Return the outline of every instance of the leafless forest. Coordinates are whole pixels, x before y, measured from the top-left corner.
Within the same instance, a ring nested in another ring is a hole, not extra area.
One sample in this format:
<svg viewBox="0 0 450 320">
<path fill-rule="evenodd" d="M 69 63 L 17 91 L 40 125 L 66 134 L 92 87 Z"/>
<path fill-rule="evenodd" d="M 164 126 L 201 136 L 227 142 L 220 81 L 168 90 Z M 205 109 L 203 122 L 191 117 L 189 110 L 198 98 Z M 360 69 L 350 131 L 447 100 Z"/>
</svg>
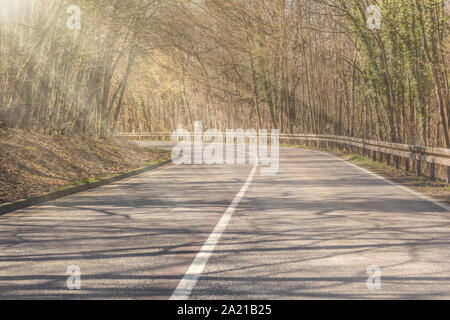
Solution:
<svg viewBox="0 0 450 320">
<path fill-rule="evenodd" d="M 195 120 L 202 120 L 205 126 L 217 128 L 277 128 L 286 133 L 324 133 L 328 126 L 333 134 L 428 146 L 450 147 L 449 129 L 450 119 L 448 72 L 450 51 L 448 10 L 445 1 L 427 0 L 169 0 L 0 0 L 0 125 L 60 135 L 82 132 L 105 137 L 115 132 L 171 131 L 180 126 L 190 128 Z M 366 8 L 377 4 L 381 10 L 381 29 L 367 28 L 372 18 Z M 78 27 L 76 7 L 80 10 Z"/>
</svg>

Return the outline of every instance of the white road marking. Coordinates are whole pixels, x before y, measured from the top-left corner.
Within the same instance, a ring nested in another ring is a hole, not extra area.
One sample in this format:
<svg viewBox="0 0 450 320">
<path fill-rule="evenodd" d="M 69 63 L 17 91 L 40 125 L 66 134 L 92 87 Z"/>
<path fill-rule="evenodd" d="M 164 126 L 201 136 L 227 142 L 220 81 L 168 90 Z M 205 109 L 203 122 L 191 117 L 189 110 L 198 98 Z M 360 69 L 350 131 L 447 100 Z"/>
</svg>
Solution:
<svg viewBox="0 0 450 320">
<path fill-rule="evenodd" d="M 407 187 L 401 185 L 397 183 L 379 175 L 361 167 L 331 154 L 326 152 L 319 151 L 313 150 L 316 152 L 324 154 L 341 161 L 366 173 L 370 175 L 386 182 L 402 190 L 414 195 L 435 205 L 445 210 L 450 211 L 450 206 L 447 205 L 434 199 L 419 192 L 417 192 Z"/>
<path fill-rule="evenodd" d="M 257 160 L 254 165 L 250 174 L 248 177 L 246 182 L 234 199 L 202 247 L 189 268 L 173 293 L 170 300 L 187 300 L 205 268 L 209 259 L 236 209 L 252 182 L 259 164 L 259 160 Z"/>
</svg>

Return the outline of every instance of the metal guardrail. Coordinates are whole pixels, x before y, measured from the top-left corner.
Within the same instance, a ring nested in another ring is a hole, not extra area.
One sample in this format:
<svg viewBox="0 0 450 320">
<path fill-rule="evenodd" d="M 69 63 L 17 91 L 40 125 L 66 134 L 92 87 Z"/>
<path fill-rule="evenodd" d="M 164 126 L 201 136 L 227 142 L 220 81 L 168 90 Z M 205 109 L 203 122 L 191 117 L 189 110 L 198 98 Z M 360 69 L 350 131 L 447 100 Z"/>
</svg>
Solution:
<svg viewBox="0 0 450 320">
<path fill-rule="evenodd" d="M 436 165 L 447 166 L 447 181 L 450 181 L 450 149 L 426 147 L 419 146 L 393 143 L 341 136 L 327 135 L 299 134 L 292 135 L 290 134 L 279 134 L 280 141 L 298 142 L 309 143 L 318 147 L 336 147 L 344 148 L 344 146 L 353 151 L 356 147 L 363 155 L 365 150 L 370 154 L 371 151 L 373 159 L 383 161 L 384 157 L 390 165 L 391 157 L 393 155 L 395 167 L 400 168 L 399 162 L 402 157 L 405 161 L 405 167 L 406 171 L 410 171 L 410 161 L 415 161 L 417 173 L 420 177 L 422 174 L 422 162 L 430 163 L 430 177 L 436 178 Z M 138 140 L 162 140 L 166 141 L 171 139 L 172 133 L 162 132 L 155 132 L 153 133 L 125 133 L 117 134 L 117 136 L 129 139 Z M 248 134 L 236 133 L 236 137 L 242 136 L 252 138 Z"/>
</svg>

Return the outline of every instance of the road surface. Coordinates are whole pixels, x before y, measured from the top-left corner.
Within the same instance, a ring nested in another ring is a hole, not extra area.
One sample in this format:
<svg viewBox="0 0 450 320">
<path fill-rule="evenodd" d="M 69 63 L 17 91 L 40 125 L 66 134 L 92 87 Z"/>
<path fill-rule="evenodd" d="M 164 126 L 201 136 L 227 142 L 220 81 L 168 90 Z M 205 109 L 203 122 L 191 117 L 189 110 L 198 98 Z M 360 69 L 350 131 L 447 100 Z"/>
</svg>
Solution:
<svg viewBox="0 0 450 320">
<path fill-rule="evenodd" d="M 280 170 L 277 176 L 261 176 L 258 169 L 252 178 L 253 165 L 227 166 L 170 166 L 116 183 L 8 214 L 0 217 L 0 299 L 167 299 L 171 298 L 198 299 L 307 299 L 450 298 L 450 214 L 449 210 L 327 154 L 308 150 L 281 148 Z M 81 290 L 66 289 L 67 268 L 74 265 L 81 269 Z M 381 276 L 380 289 L 368 289 L 369 266 L 378 266 Z M 200 271 L 197 277 L 192 277 L 192 270 Z"/>
</svg>

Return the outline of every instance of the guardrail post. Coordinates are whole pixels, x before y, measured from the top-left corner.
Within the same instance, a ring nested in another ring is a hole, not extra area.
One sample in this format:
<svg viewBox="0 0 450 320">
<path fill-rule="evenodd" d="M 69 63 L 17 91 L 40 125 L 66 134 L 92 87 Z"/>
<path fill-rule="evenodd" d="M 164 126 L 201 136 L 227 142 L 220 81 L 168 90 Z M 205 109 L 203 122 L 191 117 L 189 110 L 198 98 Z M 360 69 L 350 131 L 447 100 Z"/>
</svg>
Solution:
<svg viewBox="0 0 450 320">
<path fill-rule="evenodd" d="M 408 173 L 410 169 L 410 162 L 409 158 L 405 158 L 405 171 Z"/>
<path fill-rule="evenodd" d="M 421 160 L 417 160 L 417 176 L 420 176 L 418 177 L 422 176 Z"/>
<path fill-rule="evenodd" d="M 373 151 L 373 153 L 372 157 L 374 162 L 378 161 L 377 160 L 377 155 L 376 151 Z"/>
<path fill-rule="evenodd" d="M 431 179 L 434 179 L 432 180 L 436 179 L 436 167 L 435 163 L 431 163 L 430 168 L 430 175 Z"/>
<path fill-rule="evenodd" d="M 447 183 L 450 184 L 450 166 L 447 166 Z"/>
<path fill-rule="evenodd" d="M 397 170 L 400 168 L 400 165 L 399 161 L 400 163 L 400 158 L 398 156 L 394 156 L 395 166 Z"/>
</svg>

